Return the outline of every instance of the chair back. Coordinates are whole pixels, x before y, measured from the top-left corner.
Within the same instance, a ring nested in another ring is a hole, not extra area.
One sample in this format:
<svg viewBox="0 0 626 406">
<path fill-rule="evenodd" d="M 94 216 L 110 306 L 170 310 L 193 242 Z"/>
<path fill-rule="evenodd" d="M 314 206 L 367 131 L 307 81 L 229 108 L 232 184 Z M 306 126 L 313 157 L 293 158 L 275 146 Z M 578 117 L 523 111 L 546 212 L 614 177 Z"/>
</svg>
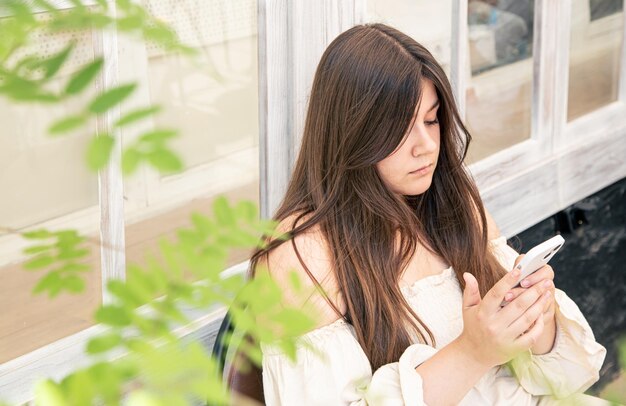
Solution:
<svg viewBox="0 0 626 406">
<path fill-rule="evenodd" d="M 234 327 L 231 314 L 227 313 L 222 322 L 213 346 L 212 355 L 217 362 L 224 382 L 227 386 L 233 402 L 237 405 L 264 405 L 264 400 L 262 374 L 261 368 L 254 364 L 241 349 L 241 340 L 245 340 L 249 344 L 254 344 L 253 340 L 248 336 L 242 337 L 240 341 L 234 340 L 225 343 L 224 337 L 229 336 L 233 337 Z M 228 348 L 234 346 L 236 348 Z"/>
</svg>

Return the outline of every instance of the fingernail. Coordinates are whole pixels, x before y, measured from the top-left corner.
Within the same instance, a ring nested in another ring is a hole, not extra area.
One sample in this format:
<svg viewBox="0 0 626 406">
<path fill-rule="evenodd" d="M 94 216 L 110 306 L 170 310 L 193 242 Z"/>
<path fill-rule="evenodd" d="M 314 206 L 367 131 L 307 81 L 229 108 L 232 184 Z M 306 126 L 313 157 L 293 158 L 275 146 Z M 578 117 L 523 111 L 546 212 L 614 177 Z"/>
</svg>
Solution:
<svg viewBox="0 0 626 406">
<path fill-rule="evenodd" d="M 510 301 L 512 299 L 513 295 L 513 294 L 509 292 L 509 294 L 508 292 L 505 296 L 505 300 L 507 301 Z"/>
<path fill-rule="evenodd" d="M 524 287 L 528 287 L 530 285 L 530 281 L 526 279 L 525 279 L 521 282 L 521 286 Z"/>
<path fill-rule="evenodd" d="M 551 286 L 552 285 L 552 281 L 550 280 L 546 280 L 543 284 L 543 286 L 547 288 Z"/>
<path fill-rule="evenodd" d="M 516 267 L 512 272 L 512 276 L 517 277 L 519 277 L 520 273 L 519 267 Z"/>
<path fill-rule="evenodd" d="M 551 291 L 548 291 L 544 293 L 544 295 L 547 299 L 548 298 L 551 296 Z"/>
</svg>

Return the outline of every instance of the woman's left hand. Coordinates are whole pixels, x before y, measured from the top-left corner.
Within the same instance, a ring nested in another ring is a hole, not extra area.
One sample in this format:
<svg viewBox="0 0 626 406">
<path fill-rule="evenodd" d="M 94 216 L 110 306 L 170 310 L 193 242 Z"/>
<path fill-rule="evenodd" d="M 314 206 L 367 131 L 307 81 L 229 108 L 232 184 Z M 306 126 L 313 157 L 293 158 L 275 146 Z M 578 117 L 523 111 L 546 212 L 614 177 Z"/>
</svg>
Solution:
<svg viewBox="0 0 626 406">
<path fill-rule="evenodd" d="M 534 285 L 541 283 L 548 283 L 547 289 L 552 293 L 546 303 L 544 307 L 543 319 L 544 323 L 544 331 L 538 340 L 531 348 L 532 354 L 544 354 L 551 351 L 554 344 L 556 332 L 556 325 L 555 314 L 556 310 L 554 276 L 554 271 L 549 265 L 545 265 L 537 271 L 523 279 L 520 283 L 521 287 L 513 288 L 506 293 L 503 304 L 505 305 L 514 300 L 523 292 Z M 516 266 L 524 255 L 520 255 L 515 262 Z"/>
<path fill-rule="evenodd" d="M 550 265 L 546 265 L 535 272 L 523 279 L 520 283 L 521 287 L 514 288 L 508 291 L 504 299 L 506 305 L 519 296 L 522 292 L 538 283 L 549 283 L 549 289 L 551 293 L 550 300 L 547 301 L 544 310 L 544 322 L 548 322 L 553 320 L 555 313 L 555 295 L 554 272 Z M 524 256 L 520 255 L 515 262 L 515 267 Z"/>
<path fill-rule="evenodd" d="M 543 310 L 544 314 L 544 321 L 550 321 L 554 316 L 555 307 L 554 296 L 554 272 L 550 265 L 545 265 L 537 271 L 523 279 L 520 283 L 520 287 L 514 288 L 508 291 L 504 297 L 505 305 L 512 301 L 528 288 L 537 284 L 538 283 L 549 283 L 550 285 L 548 288 L 552 294 Z M 525 255 L 520 255 L 515 262 L 515 267 L 519 262 Z"/>
</svg>

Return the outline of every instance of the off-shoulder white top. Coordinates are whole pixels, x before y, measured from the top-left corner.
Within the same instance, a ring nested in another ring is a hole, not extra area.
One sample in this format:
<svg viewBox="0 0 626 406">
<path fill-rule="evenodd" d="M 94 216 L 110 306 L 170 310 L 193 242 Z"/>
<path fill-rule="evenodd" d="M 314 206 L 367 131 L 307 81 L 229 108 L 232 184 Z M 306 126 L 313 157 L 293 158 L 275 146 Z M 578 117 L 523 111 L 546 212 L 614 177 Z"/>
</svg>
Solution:
<svg viewBox="0 0 626 406">
<path fill-rule="evenodd" d="M 422 380 L 415 368 L 460 335 L 463 329 L 462 308 L 462 290 L 451 267 L 439 274 L 417 280 L 413 285 L 402 289 L 407 301 L 424 323 L 430 328 L 436 339 L 437 348 L 418 343 L 408 347 L 398 361 L 382 366 L 373 372 L 364 352 L 356 338 L 352 327 L 341 319 L 305 334 L 301 339 L 309 345 L 301 345 L 297 351 L 297 361 L 293 363 L 275 347 L 263 346 L 263 384 L 266 405 L 424 405 Z M 606 352 L 605 348 L 596 342 L 592 330 L 577 306 L 563 291 L 557 289 L 555 295 L 557 306 L 556 317 L 557 333 L 553 349 L 545 355 L 535 355 L 529 350 L 502 366 L 494 367 L 478 381 L 462 400 L 461 405 L 542 405 L 554 403 L 556 399 L 586 390 L 597 380 Z M 505 269 L 512 269 L 518 253 L 507 245 L 504 236 L 490 242 L 491 247 Z M 596 398 L 586 397 L 584 404 L 605 404 Z"/>
</svg>

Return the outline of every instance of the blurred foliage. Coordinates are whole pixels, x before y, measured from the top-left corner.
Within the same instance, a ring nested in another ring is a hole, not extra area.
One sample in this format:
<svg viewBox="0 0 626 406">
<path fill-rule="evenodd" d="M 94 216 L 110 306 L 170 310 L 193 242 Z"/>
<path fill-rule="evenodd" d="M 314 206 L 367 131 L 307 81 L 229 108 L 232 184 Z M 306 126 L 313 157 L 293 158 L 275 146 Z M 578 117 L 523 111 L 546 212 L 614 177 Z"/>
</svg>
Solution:
<svg viewBox="0 0 626 406">
<path fill-rule="evenodd" d="M 232 206 L 222 196 L 214 201 L 212 218 L 195 212 L 191 218 L 192 227 L 178 230 L 175 240 L 161 239 L 157 253 L 148 257 L 146 266 L 130 264 L 126 270 L 126 280 L 109 280 L 106 287 L 114 300 L 96 310 L 95 319 L 102 326 L 102 332 L 88 341 L 85 350 L 94 360 L 88 367 L 77 370 L 57 382 L 49 379 L 39 382 L 34 391 L 36 405 L 128 405 L 184 405 L 207 401 L 223 405 L 229 401 L 214 360 L 201 344 L 189 338 L 180 339 L 181 331 L 194 328 L 194 321 L 187 318 L 185 309 L 212 311 L 222 304 L 230 307 L 237 332 L 251 336 L 257 343 L 274 343 L 294 357 L 297 337 L 315 325 L 309 316 L 281 305 L 282 291 L 267 274 L 248 281 L 240 274 L 223 277 L 229 250 L 256 247 L 268 238 L 283 238 L 274 234 L 275 222 L 260 220 L 256 206 L 244 200 Z M 83 2 L 71 0 L 63 11 L 46 0 L 0 0 L 0 45 L 0 96 L 16 103 L 35 103 L 54 106 L 76 97 L 85 97 L 100 79 L 106 62 L 101 55 L 67 74 L 62 71 L 76 50 L 76 43 L 70 42 L 49 56 L 41 55 L 33 45 L 35 33 L 53 34 L 70 30 L 90 30 L 94 32 L 109 30 L 155 43 L 168 51 L 192 55 L 194 51 L 179 42 L 175 32 L 164 23 L 154 18 L 136 2 L 128 0 Z M 87 262 L 93 241 L 73 230 L 39 230 L 26 232 L 8 230 L 32 242 L 23 252 L 29 257 L 24 269 L 44 273 L 33 292 L 54 297 L 64 292 L 77 294 L 85 290 L 84 273 L 91 270 Z M 56 119 L 47 130 L 51 138 L 87 130 L 89 123 L 114 109 L 121 111 L 108 133 L 95 133 L 85 152 L 86 166 L 98 171 L 108 165 L 118 142 L 117 130 L 150 119 L 162 109 L 158 106 L 146 106 L 129 110 L 123 106 L 138 88 L 138 83 L 123 83 L 105 89 L 91 98 L 81 110 Z M 181 160 L 167 145 L 178 134 L 177 130 L 153 128 L 137 137 L 122 153 L 121 165 L 123 174 L 131 174 L 144 162 L 161 172 L 177 172 L 183 168 Z M 260 362 L 260 348 L 248 345 L 243 349 L 256 363 Z M 301 287 L 297 278 L 292 278 L 294 287 Z"/>
<path fill-rule="evenodd" d="M 607 389 L 603 389 L 602 396 L 613 405 L 622 405 L 626 404 L 626 385 L 623 372 L 617 379 L 621 383 L 620 387 L 613 384 L 608 384 L 611 386 Z M 621 371 L 626 371 L 626 335 L 617 340 L 618 360 Z"/>
<path fill-rule="evenodd" d="M 229 248 L 255 248 L 261 235 L 273 235 L 275 226 L 272 221 L 259 220 L 254 203 L 243 201 L 232 206 L 222 197 L 214 201 L 212 218 L 196 213 L 192 216 L 193 227 L 178 230 L 176 241 L 161 239 L 158 255 L 149 257 L 147 266 L 130 265 L 127 270 L 127 280 L 110 280 L 106 287 L 115 299 L 112 303 L 101 306 L 95 314 L 96 321 L 107 327 L 106 331 L 88 341 L 86 351 L 100 361 L 71 374 L 58 383 L 46 379 L 36 387 L 37 405 L 53 405 L 120 404 L 125 394 L 129 404 L 180 405 L 206 400 L 214 404 L 225 404 L 228 399 L 212 357 L 199 342 L 181 340 L 176 332 L 177 327 L 194 325 L 185 314 L 185 308 L 204 309 L 208 312 L 218 304 L 229 306 L 238 332 L 249 335 L 258 343 L 273 343 L 295 358 L 296 338 L 313 327 L 314 321 L 304 313 L 282 306 L 282 291 L 266 273 L 247 282 L 242 274 L 221 277 Z M 242 348 L 253 361 L 260 363 L 260 350 L 256 345 Z M 59 287 L 54 281 L 42 281 L 39 290 L 56 293 Z M 53 269 L 48 275 L 59 272 Z"/>
<path fill-rule="evenodd" d="M 53 35 L 69 30 L 90 30 L 94 31 L 115 30 L 120 33 L 154 42 L 168 51 L 194 55 L 194 50 L 180 43 L 175 32 L 165 24 L 152 16 L 137 3 L 129 0 L 117 0 L 112 7 L 109 1 L 101 0 L 87 6 L 77 0 L 70 1 L 72 8 L 61 10 L 45 0 L 35 0 L 28 2 L 17 0 L 0 0 L 0 13 L 6 17 L 0 19 L 0 96 L 19 102 L 59 104 L 70 99 L 86 95 L 98 80 L 104 65 L 103 57 L 99 56 L 77 69 L 67 77 L 62 71 L 76 50 L 76 44 L 72 41 L 49 56 L 43 56 L 32 47 L 36 35 L 43 33 Z M 130 175 L 142 161 L 163 172 L 176 172 L 182 170 L 182 161 L 166 145 L 167 140 L 177 135 L 176 131 L 167 129 L 152 131 L 142 136 L 139 141 L 125 148 L 123 152 L 123 172 Z M 50 125 L 48 132 L 51 137 L 66 136 L 75 131 L 84 131 L 92 120 L 118 107 L 136 91 L 138 83 L 124 83 L 107 89 L 88 102 L 83 110 L 59 118 Z M 118 140 L 114 134 L 94 134 L 85 154 L 87 166 L 94 171 L 105 167 Z M 159 112 L 159 106 L 148 106 L 127 112 L 114 123 L 114 130 L 148 119 Z M 58 82 L 62 82 L 61 90 L 56 90 Z"/>
<path fill-rule="evenodd" d="M 64 290 L 74 294 L 84 291 L 85 284 L 79 273 L 91 270 L 89 265 L 80 262 L 89 254 L 89 249 L 85 246 L 86 238 L 78 235 L 76 230 L 66 230 L 53 232 L 42 229 L 21 233 L 24 238 L 37 242 L 37 244 L 24 249 L 24 253 L 32 257 L 22 266 L 26 270 L 35 271 L 48 268 L 48 272 L 37 284 L 34 289 L 34 293 L 47 292 L 50 297 L 54 297 Z"/>
</svg>

